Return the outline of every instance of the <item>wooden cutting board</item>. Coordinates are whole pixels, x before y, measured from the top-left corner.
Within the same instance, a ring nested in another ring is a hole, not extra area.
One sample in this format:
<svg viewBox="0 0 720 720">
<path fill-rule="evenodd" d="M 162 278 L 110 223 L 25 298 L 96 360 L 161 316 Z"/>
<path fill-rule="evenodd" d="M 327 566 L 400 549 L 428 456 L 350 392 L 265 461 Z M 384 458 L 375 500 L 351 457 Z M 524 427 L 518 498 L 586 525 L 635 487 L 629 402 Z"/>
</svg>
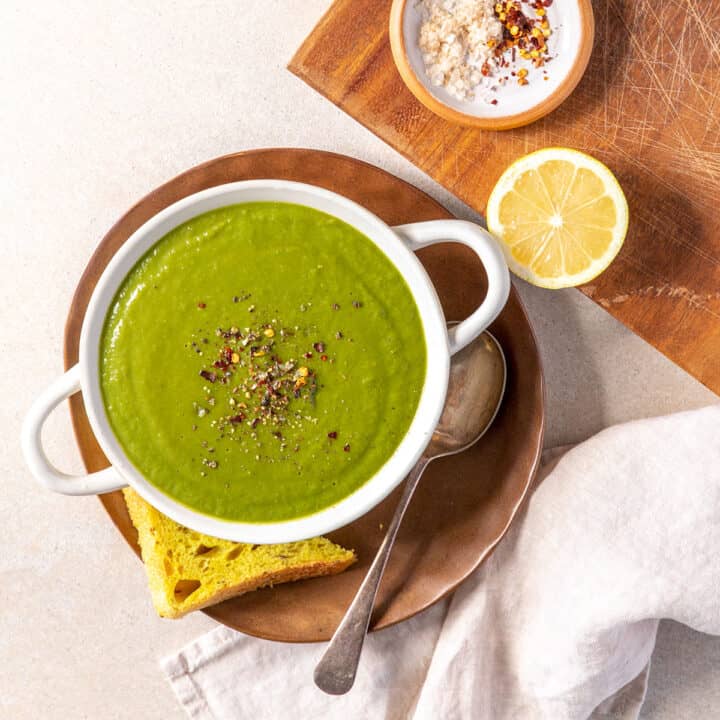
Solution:
<svg viewBox="0 0 720 720">
<path fill-rule="evenodd" d="M 491 189 L 503 170 L 516 158 L 544 146 L 561 145 L 581 149 L 601 159 L 616 173 L 627 195 L 631 214 L 629 233 L 621 254 L 605 273 L 580 290 L 710 388 L 720 394 L 720 84 L 720 4 L 717 0 L 651 1 L 595 0 L 596 40 L 586 75 L 572 96 L 552 114 L 528 127 L 502 132 L 471 130 L 450 124 L 429 112 L 408 92 L 393 64 L 387 32 L 390 3 L 386 0 L 337 0 L 290 62 L 289 69 L 384 140 L 476 210 L 483 212 Z"/>
</svg>

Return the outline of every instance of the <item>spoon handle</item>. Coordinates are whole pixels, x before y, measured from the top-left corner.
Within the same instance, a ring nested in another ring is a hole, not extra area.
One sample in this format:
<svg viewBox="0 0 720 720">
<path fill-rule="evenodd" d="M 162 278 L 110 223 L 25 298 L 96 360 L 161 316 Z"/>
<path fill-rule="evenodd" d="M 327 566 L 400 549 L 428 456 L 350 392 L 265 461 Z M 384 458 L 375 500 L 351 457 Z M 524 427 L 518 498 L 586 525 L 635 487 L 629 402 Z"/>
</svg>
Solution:
<svg viewBox="0 0 720 720">
<path fill-rule="evenodd" d="M 377 592 L 401 522 L 419 481 L 431 458 L 422 455 L 410 473 L 405 483 L 403 492 L 384 539 L 366 576 L 314 672 L 314 683 L 326 693 L 338 695 L 347 693 L 353 685 L 362 649 L 367 632 Z"/>
</svg>

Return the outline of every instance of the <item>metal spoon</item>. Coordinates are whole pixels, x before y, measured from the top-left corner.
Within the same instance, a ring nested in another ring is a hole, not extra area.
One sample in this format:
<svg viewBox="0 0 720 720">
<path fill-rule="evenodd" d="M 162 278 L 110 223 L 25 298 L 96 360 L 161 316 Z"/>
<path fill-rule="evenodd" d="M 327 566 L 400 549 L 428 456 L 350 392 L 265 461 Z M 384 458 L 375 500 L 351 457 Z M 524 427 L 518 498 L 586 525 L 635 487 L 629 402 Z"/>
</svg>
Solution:
<svg viewBox="0 0 720 720">
<path fill-rule="evenodd" d="M 324 692 L 337 695 L 347 693 L 353 685 L 365 637 L 367 633 L 377 591 L 403 517 L 424 470 L 433 459 L 461 452 L 477 442 L 493 421 L 499 408 L 505 388 L 507 370 L 505 358 L 499 343 L 490 333 L 485 332 L 452 358 L 448 390 L 445 407 L 429 444 L 407 478 L 402 495 L 385 537 L 365 578 L 314 672 L 315 683 Z"/>
</svg>

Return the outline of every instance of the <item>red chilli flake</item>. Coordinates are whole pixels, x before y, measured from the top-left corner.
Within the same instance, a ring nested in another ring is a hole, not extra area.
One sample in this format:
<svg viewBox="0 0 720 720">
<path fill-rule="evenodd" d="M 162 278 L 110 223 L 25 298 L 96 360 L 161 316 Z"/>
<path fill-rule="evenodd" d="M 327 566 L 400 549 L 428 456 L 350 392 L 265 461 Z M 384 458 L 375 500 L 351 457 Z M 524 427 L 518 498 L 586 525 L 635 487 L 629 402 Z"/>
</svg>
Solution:
<svg viewBox="0 0 720 720">
<path fill-rule="evenodd" d="M 210 427 L 217 427 L 221 430 L 227 426 L 237 427 L 241 424 L 246 424 L 254 430 L 262 423 L 271 433 L 287 422 L 287 409 L 293 398 L 301 398 L 312 404 L 318 387 L 315 370 L 298 364 L 295 360 L 282 361 L 273 350 L 273 339 L 261 346 L 257 341 L 269 326 L 265 325 L 259 329 L 247 330 L 244 335 L 236 326 L 227 331 L 217 327 L 214 334 L 218 338 L 226 338 L 224 343 L 221 339 L 213 365 L 216 371 L 209 367 L 197 373 L 207 382 L 228 384 L 234 378 L 235 387 L 230 389 L 230 395 L 242 395 L 248 403 L 231 398 L 229 403 L 233 410 L 212 422 Z M 211 411 L 197 404 L 198 417 L 203 417 Z M 278 333 L 280 343 L 286 335 L 294 335 L 294 332 L 282 329 Z M 249 351 L 243 354 L 247 362 L 243 362 L 240 354 L 244 348 Z M 207 399 L 208 405 L 216 405 L 213 397 Z M 275 431 L 274 436 L 284 441 L 281 435 Z M 197 351 L 197 344 L 193 341 L 192 346 Z M 307 352 L 308 357 L 313 357 L 313 352 Z"/>
<path fill-rule="evenodd" d="M 327 437 L 334 440 L 335 438 L 336 440 L 338 435 L 337 431 L 332 431 L 327 434 Z"/>
<path fill-rule="evenodd" d="M 200 309 L 205 309 L 206 307 L 206 303 L 204 302 L 198 302 L 197 307 Z"/>
<path fill-rule="evenodd" d="M 350 448 L 350 444 L 345 444 L 343 448 L 344 452 L 350 452 L 351 446 Z"/>
<path fill-rule="evenodd" d="M 323 361 L 327 361 L 328 360 L 328 356 L 324 354 L 322 354 L 320 359 Z"/>
<path fill-rule="evenodd" d="M 318 352 L 323 353 L 325 350 L 325 344 L 322 342 L 317 342 L 313 344 L 313 348 Z"/>
</svg>

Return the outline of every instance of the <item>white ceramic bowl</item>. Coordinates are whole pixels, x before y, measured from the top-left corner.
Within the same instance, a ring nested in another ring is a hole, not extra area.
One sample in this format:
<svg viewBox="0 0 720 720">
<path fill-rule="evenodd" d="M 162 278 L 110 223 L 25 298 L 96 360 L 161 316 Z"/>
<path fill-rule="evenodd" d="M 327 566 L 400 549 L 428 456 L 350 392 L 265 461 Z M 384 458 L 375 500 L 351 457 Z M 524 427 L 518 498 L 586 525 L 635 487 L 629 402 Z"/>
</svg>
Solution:
<svg viewBox="0 0 720 720">
<path fill-rule="evenodd" d="M 503 254 L 491 236 L 479 226 L 459 220 L 439 220 L 390 228 L 375 215 L 344 197 L 310 185 L 279 180 L 252 180 L 217 186 L 192 195 L 164 209 L 135 231 L 108 264 L 94 291 L 85 316 L 80 338 L 79 363 L 54 382 L 35 402 L 25 420 L 22 433 L 23 452 L 33 474 L 40 483 L 57 492 L 72 495 L 99 494 L 130 485 L 151 504 L 181 524 L 207 534 L 236 541 L 256 543 L 287 542 L 323 534 L 348 523 L 370 510 L 392 491 L 407 474 L 428 443 L 443 408 L 448 382 L 450 356 L 471 341 L 490 325 L 505 304 L 509 291 L 509 277 Z M 264 523 L 231 522 L 198 512 L 173 499 L 149 483 L 127 457 L 111 429 L 102 400 L 99 373 L 99 340 L 108 308 L 124 278 L 146 251 L 173 228 L 202 213 L 228 205 L 258 201 L 278 201 L 303 205 L 328 213 L 350 224 L 372 240 L 395 265 L 407 281 L 420 312 L 428 350 L 427 372 L 418 407 L 409 429 L 392 456 L 364 485 L 336 504 L 311 515 L 282 522 Z M 488 279 L 487 297 L 469 318 L 448 330 L 435 289 L 413 251 L 423 246 L 444 241 L 461 242 L 471 247 L 482 260 Z M 85 407 L 94 434 L 112 466 L 99 472 L 77 477 L 60 472 L 49 462 L 42 448 L 41 429 L 48 415 L 64 399 L 81 390 Z"/>
</svg>

